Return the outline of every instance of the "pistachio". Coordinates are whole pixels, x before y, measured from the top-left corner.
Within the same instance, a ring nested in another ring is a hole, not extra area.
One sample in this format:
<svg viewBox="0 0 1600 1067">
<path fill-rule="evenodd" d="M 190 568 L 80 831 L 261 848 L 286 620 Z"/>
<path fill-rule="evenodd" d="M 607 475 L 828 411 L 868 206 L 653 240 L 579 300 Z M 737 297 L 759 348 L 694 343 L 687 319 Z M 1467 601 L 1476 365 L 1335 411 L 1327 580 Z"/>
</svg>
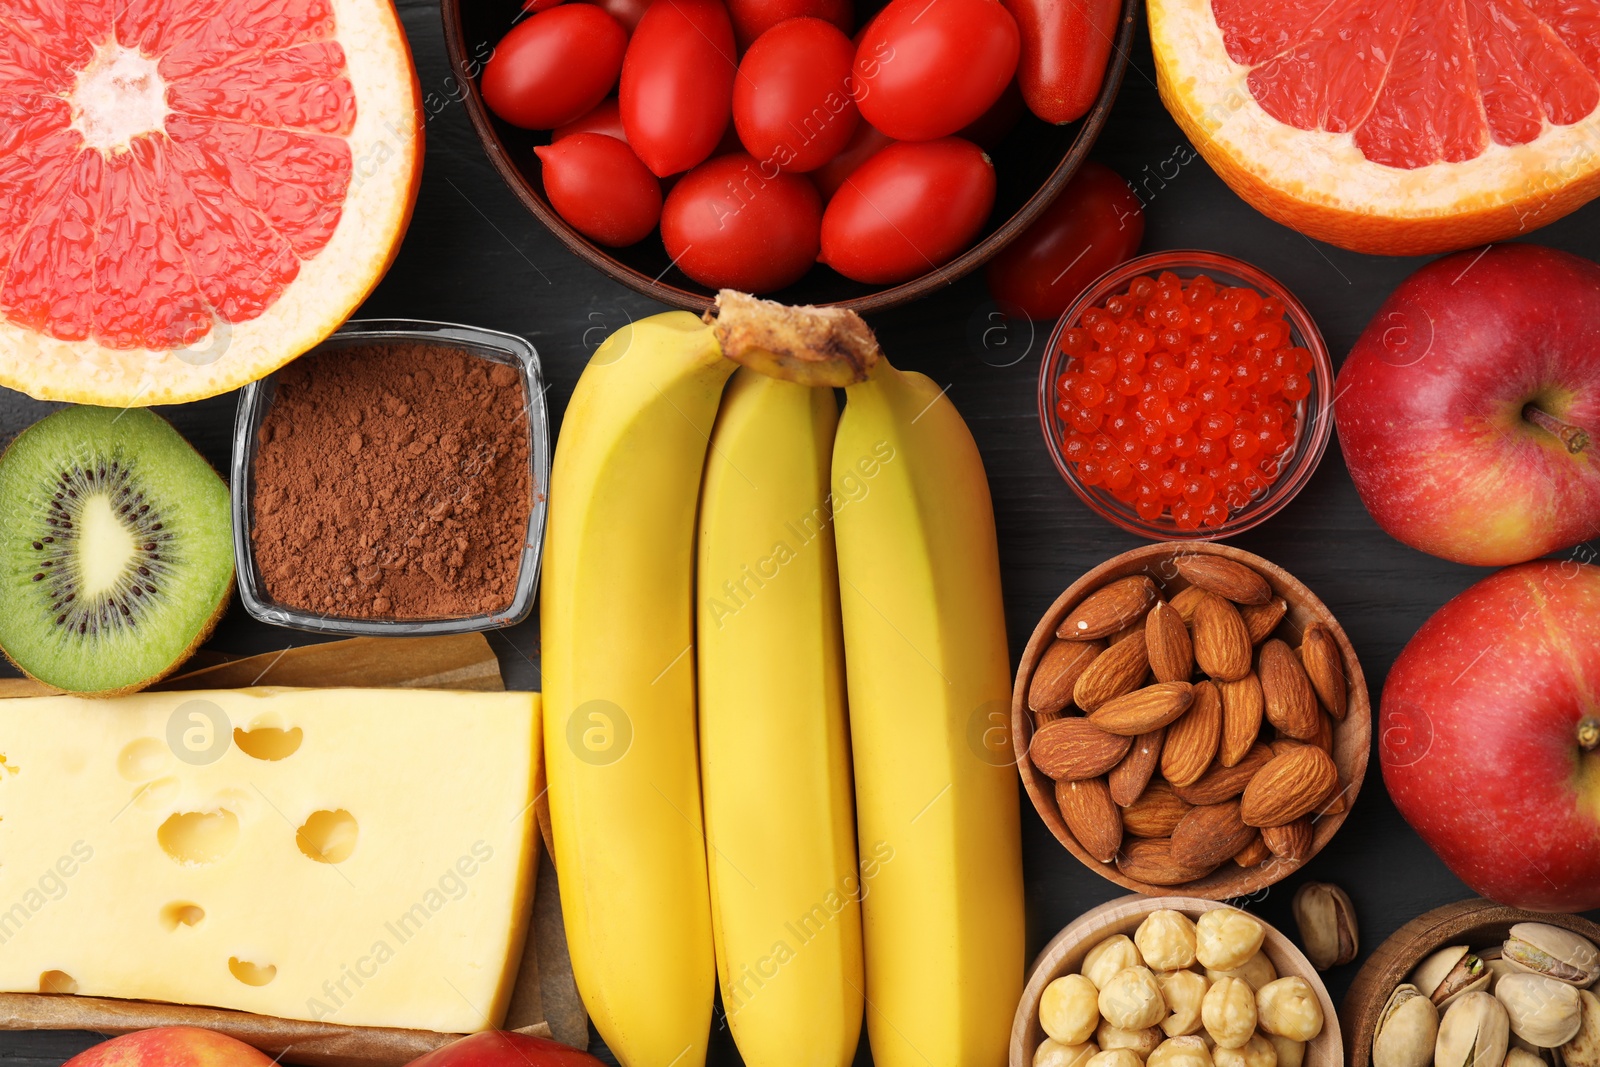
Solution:
<svg viewBox="0 0 1600 1067">
<path fill-rule="evenodd" d="M 1258 951 L 1241 966 L 1228 970 L 1215 970 L 1207 968 L 1206 977 L 1213 982 L 1222 977 L 1236 977 L 1250 985 L 1252 989 L 1258 990 L 1269 982 L 1277 979 L 1278 975 L 1274 966 L 1264 952 Z"/>
<path fill-rule="evenodd" d="M 1208 970 L 1231 970 L 1241 966 L 1261 948 L 1266 934 L 1261 924 L 1244 912 L 1231 908 L 1219 908 L 1204 912 L 1197 921 L 1197 961 Z"/>
<path fill-rule="evenodd" d="M 1163 1020 L 1168 1013 L 1160 990 L 1151 971 L 1143 966 L 1126 968 L 1115 975 L 1099 990 L 1098 1003 L 1099 1014 L 1114 1027 L 1127 1030 L 1141 1030 L 1152 1027 Z"/>
<path fill-rule="evenodd" d="M 1555 1048 L 1565 1044 L 1577 1035 L 1582 1021 L 1582 1010 L 1576 987 L 1541 974 L 1525 972 L 1507 975 L 1499 981 L 1495 995 L 1505 1007 L 1511 1030 L 1528 1043 L 1541 1048 Z"/>
<path fill-rule="evenodd" d="M 1316 993 L 1307 980 L 1298 976 L 1289 976 L 1269 983 L 1256 992 L 1258 1017 L 1262 1028 L 1269 1034 L 1275 1034 L 1302 1041 L 1310 1041 L 1321 1033 L 1325 1020 L 1323 1009 Z"/>
<path fill-rule="evenodd" d="M 1188 917 L 1176 910 L 1162 909 L 1150 913 L 1141 923 L 1135 932 L 1133 939 L 1147 966 L 1156 971 L 1172 971 L 1192 966 L 1196 959 L 1196 926 Z"/>
<path fill-rule="evenodd" d="M 1202 1038 L 1191 1036 L 1181 1036 L 1166 1040 L 1154 1050 L 1146 1060 L 1146 1067 L 1214 1067 L 1210 1050 Z"/>
<path fill-rule="evenodd" d="M 1581 1010 L 1581 1021 L 1579 1031 L 1561 1050 L 1561 1055 L 1566 1067 L 1600 1067 L 1600 997 L 1589 991 L 1579 991 Z"/>
<path fill-rule="evenodd" d="M 1040 1021 L 1045 1033 L 1056 1042 L 1068 1046 L 1079 1045 L 1089 1040 L 1099 1022 L 1098 991 L 1090 980 L 1081 974 L 1069 974 L 1056 979 L 1047 985 L 1040 998 Z"/>
<path fill-rule="evenodd" d="M 1094 1055 L 1084 1062 L 1084 1067 L 1144 1067 L 1142 1058 L 1132 1050 L 1125 1048 L 1119 1048 L 1110 1050 L 1103 1050 Z"/>
<path fill-rule="evenodd" d="M 1515 967 L 1552 978 L 1577 987 L 1591 986 L 1600 976 L 1600 950 L 1586 938 L 1565 929 L 1547 924 L 1529 922 L 1513 926 L 1502 948 L 1502 956 Z"/>
<path fill-rule="evenodd" d="M 1125 935 L 1116 934 L 1098 943 L 1087 953 L 1080 969 L 1082 974 L 1090 980 L 1097 989 L 1103 989 L 1114 975 L 1127 968 L 1142 965 L 1143 961 L 1132 940 Z"/>
<path fill-rule="evenodd" d="M 1485 991 L 1493 993 L 1499 980 L 1507 974 L 1518 972 L 1517 968 L 1503 958 L 1501 946 L 1496 945 L 1476 953 L 1484 964 L 1490 975 L 1490 981 Z"/>
<path fill-rule="evenodd" d="M 1556 1049 L 1540 1048 L 1531 1044 L 1513 1033 L 1510 1038 L 1508 1054 L 1509 1059 L 1511 1051 L 1521 1051 L 1529 1054 L 1542 1063 L 1546 1067 L 1564 1067 L 1560 1052 Z M 1519 1062 L 1526 1064 L 1527 1060 L 1519 1058 Z"/>
<path fill-rule="evenodd" d="M 1305 1055 L 1306 1043 L 1277 1035 L 1266 1035 L 1277 1056 L 1277 1067 L 1302 1067 Z"/>
<path fill-rule="evenodd" d="M 1411 981 L 1442 1010 L 1463 994 L 1485 990 L 1492 976 L 1483 961 L 1466 946 L 1457 945 L 1441 949 L 1426 958 L 1412 974 Z"/>
<path fill-rule="evenodd" d="M 1354 960 L 1358 950 L 1357 929 L 1353 903 L 1343 889 L 1330 883 L 1308 882 L 1300 887 L 1293 900 L 1293 910 L 1307 956 L 1319 971 Z"/>
<path fill-rule="evenodd" d="M 1514 1047 L 1508 1050 L 1502 1067 L 1551 1067 L 1540 1055 L 1526 1049 Z"/>
<path fill-rule="evenodd" d="M 1201 1028 L 1201 1016 L 1203 1001 L 1210 984 L 1205 976 L 1190 970 L 1179 970 L 1157 974 L 1156 979 L 1170 1014 L 1159 1026 L 1169 1038 L 1196 1034 Z"/>
<path fill-rule="evenodd" d="M 1509 1047 L 1509 1020 L 1505 1009 L 1495 997 L 1483 991 L 1469 991 L 1459 996 L 1444 1013 L 1441 1020 L 1435 1046 L 1434 1067 L 1501 1067 Z"/>
<path fill-rule="evenodd" d="M 1102 1021 L 1095 1034 L 1095 1041 L 1103 1051 L 1122 1049 L 1131 1050 L 1143 1060 L 1161 1043 L 1164 1035 L 1155 1027 L 1130 1030 L 1119 1028 L 1108 1022 Z"/>
<path fill-rule="evenodd" d="M 1266 1037 L 1255 1033 L 1244 1046 L 1234 1049 L 1219 1046 L 1213 1052 L 1214 1067 L 1277 1067 L 1277 1053 L 1273 1044 Z"/>
<path fill-rule="evenodd" d="M 1246 983 L 1234 978 L 1223 978 L 1212 984 L 1204 998 L 1202 1008 L 1202 1019 L 1205 1029 L 1218 1046 L 1228 1048 L 1242 1048 L 1255 1032 L 1258 1023 L 1256 995 Z"/>
<path fill-rule="evenodd" d="M 1081 1067 L 1090 1058 L 1098 1053 L 1099 1049 L 1092 1043 L 1073 1045 L 1066 1045 L 1048 1037 L 1037 1047 L 1033 1060 L 1033 1067 Z"/>
<path fill-rule="evenodd" d="M 1433 1042 L 1439 1038 L 1439 1009 L 1413 985 L 1408 982 L 1395 989 L 1378 1018 L 1378 1024 L 1372 1035 L 1372 1067 L 1428 1067 L 1433 1061 Z"/>
</svg>

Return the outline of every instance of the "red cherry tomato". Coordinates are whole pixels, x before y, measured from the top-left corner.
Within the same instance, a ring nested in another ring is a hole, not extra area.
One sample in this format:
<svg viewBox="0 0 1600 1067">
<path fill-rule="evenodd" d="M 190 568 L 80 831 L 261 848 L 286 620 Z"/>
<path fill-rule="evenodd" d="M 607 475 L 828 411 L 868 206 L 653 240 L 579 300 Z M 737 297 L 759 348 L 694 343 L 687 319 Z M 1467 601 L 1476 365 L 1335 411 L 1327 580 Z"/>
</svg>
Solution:
<svg viewBox="0 0 1600 1067">
<path fill-rule="evenodd" d="M 852 89 L 865 119 L 896 140 L 930 140 L 953 134 L 982 116 L 1000 96 L 1015 73 L 1020 45 L 1016 22 L 1003 6 L 993 0 L 892 0 L 870 24 L 858 47 Z"/>
<path fill-rule="evenodd" d="M 1136 254 L 1144 231 L 1141 202 L 1121 176 L 1105 165 L 1087 161 L 1043 214 L 989 263 L 986 274 L 989 290 L 996 302 L 1015 307 L 1032 319 L 1051 320 L 1058 318 L 1075 297 L 1102 274 Z"/>
<path fill-rule="evenodd" d="M 1084 116 L 1099 92 L 1121 11 L 1121 0 L 1002 0 L 1015 18 L 1023 41 L 1017 76 L 1028 107 L 1041 119 L 1062 125 Z"/>
<path fill-rule="evenodd" d="M 689 169 L 709 157 L 728 126 L 737 65 L 731 22 L 720 0 L 655 0 L 645 13 L 628 45 L 621 75 L 619 106 L 628 142 L 655 175 L 663 177 Z"/>
<path fill-rule="evenodd" d="M 603 101 L 592 110 L 572 121 L 554 129 L 551 139 L 552 143 L 577 133 L 585 132 L 600 133 L 626 142 L 626 136 L 621 123 L 617 99 L 613 97 Z"/>
<path fill-rule="evenodd" d="M 577 230 L 603 245 L 622 247 L 635 243 L 651 233 L 660 219 L 663 200 L 659 181 L 624 142 L 602 134 L 584 131 L 534 149 L 542 164 L 545 192 L 556 211 Z"/>
<path fill-rule="evenodd" d="M 959 132 L 958 136 L 971 141 L 988 151 L 997 147 L 1014 128 L 1026 110 L 1025 102 L 1017 82 L 1014 78 L 995 103 L 981 116 Z"/>
<path fill-rule="evenodd" d="M 865 162 L 886 146 L 892 144 L 893 140 L 863 120 L 858 125 L 851 139 L 837 155 L 817 170 L 810 172 L 810 176 L 825 200 L 830 199 L 847 178 Z"/>
<path fill-rule="evenodd" d="M 854 19 L 853 4 L 848 0 L 729 0 L 728 4 L 739 48 L 745 51 L 765 32 L 782 21 L 799 17 L 819 18 L 834 25 L 847 35 L 851 32 Z"/>
<path fill-rule="evenodd" d="M 778 172 L 742 152 L 716 158 L 690 171 L 673 187 L 662 210 L 661 229 L 666 250 L 681 270 L 696 281 L 713 288 L 729 287 L 757 293 L 780 289 L 800 279 L 817 259 L 822 210 L 818 192 L 805 176 Z"/>
<path fill-rule="evenodd" d="M 630 35 L 634 32 L 646 9 L 650 6 L 651 0 L 585 0 L 603 9 L 619 22 Z"/>
<path fill-rule="evenodd" d="M 996 183 L 993 165 L 979 147 L 956 137 L 931 141 L 894 143 L 882 149 L 850 175 L 829 202 L 822 224 L 820 260 L 849 278 L 872 284 L 894 284 L 928 272 L 950 261 L 974 239 L 988 217 L 995 195 Z"/>
<path fill-rule="evenodd" d="M 770 161 L 782 171 L 804 172 L 821 167 L 845 148 L 859 121 L 859 113 L 848 87 L 855 51 L 846 35 L 834 25 L 817 18 L 802 17 L 785 21 L 764 33 L 750 48 L 741 63 L 734 90 L 733 119 L 743 145 L 757 160 Z"/>
<path fill-rule="evenodd" d="M 616 20 L 592 4 L 565 4 L 537 14 L 516 26 L 502 39 L 484 67 L 480 86 L 486 103 L 496 115 L 515 126 L 532 129 L 551 129 L 573 120 L 593 109 L 615 87 L 627 44 L 627 34 Z"/>
</svg>

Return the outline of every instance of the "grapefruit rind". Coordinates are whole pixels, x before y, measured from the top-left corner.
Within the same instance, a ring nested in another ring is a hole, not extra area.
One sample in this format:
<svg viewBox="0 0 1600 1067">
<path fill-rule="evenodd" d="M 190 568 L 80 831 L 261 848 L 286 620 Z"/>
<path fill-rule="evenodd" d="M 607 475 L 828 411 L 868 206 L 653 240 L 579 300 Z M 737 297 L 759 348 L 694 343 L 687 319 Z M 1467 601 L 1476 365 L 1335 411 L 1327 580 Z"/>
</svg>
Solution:
<svg viewBox="0 0 1600 1067">
<path fill-rule="evenodd" d="M 298 275 L 280 297 L 258 317 L 240 322 L 215 321 L 210 332 L 190 348 L 173 351 L 108 348 L 93 340 L 62 340 L 0 318 L 0 384 L 39 398 L 109 406 L 142 406 L 186 402 L 223 393 L 265 376 L 325 339 L 351 315 L 381 279 L 397 251 L 410 216 L 420 178 L 423 130 L 420 93 L 406 37 L 389 0 L 331 0 L 348 76 L 357 94 L 356 119 L 347 137 L 353 170 L 339 223 L 322 251 L 300 262 Z"/>
<path fill-rule="evenodd" d="M 1267 217 L 1315 238 L 1355 252 L 1396 255 L 1424 255 L 1456 250 L 1523 234 L 1567 215 L 1600 194 L 1600 108 L 1567 127 L 1546 124 L 1542 133 L 1529 143 L 1510 147 L 1491 142 L 1476 159 L 1404 169 L 1375 164 L 1362 156 L 1353 134 L 1299 129 L 1270 116 L 1252 96 L 1246 81 L 1251 69 L 1229 57 L 1209 0 L 1150 0 L 1149 20 L 1161 99 L 1200 154 L 1236 193 Z"/>
</svg>

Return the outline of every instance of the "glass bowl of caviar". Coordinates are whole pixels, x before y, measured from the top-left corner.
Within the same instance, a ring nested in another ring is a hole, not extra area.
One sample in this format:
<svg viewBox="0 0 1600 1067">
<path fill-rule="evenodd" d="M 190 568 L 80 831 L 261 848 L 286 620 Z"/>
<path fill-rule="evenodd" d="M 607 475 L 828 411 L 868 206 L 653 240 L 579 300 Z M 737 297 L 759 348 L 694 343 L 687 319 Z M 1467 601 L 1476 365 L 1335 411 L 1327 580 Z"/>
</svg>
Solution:
<svg viewBox="0 0 1600 1067">
<path fill-rule="evenodd" d="M 1047 345 L 1039 382 L 1039 417 L 1048 448 L 1067 485 L 1098 514 L 1130 532 L 1157 540 L 1226 538 L 1253 527 L 1279 511 L 1309 480 L 1331 439 L 1333 370 L 1322 336 L 1304 306 L 1275 279 L 1250 264 L 1219 253 L 1181 249 L 1137 257 L 1108 272 L 1085 290 L 1061 317 Z"/>
</svg>

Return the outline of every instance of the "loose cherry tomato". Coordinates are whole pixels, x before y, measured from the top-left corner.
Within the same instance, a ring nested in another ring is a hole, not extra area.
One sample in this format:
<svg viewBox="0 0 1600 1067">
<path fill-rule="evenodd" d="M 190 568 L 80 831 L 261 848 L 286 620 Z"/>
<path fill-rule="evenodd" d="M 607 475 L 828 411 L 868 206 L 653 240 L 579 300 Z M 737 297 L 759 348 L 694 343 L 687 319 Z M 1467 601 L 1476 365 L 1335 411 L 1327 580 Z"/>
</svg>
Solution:
<svg viewBox="0 0 1600 1067">
<path fill-rule="evenodd" d="M 552 143 L 577 133 L 586 132 L 600 133 L 626 142 L 626 136 L 621 123 L 618 102 L 614 96 L 603 101 L 592 110 L 572 121 L 554 129 L 551 139 Z"/>
<path fill-rule="evenodd" d="M 1002 0 L 1018 23 L 1022 42 L 1018 76 L 1024 98 L 1032 112 L 1047 122 L 1062 124 L 1076 120 L 1087 112 L 1099 92 L 1121 10 L 1121 0 Z"/>
<path fill-rule="evenodd" d="M 810 176 L 825 200 L 830 199 L 847 178 L 865 162 L 894 141 L 863 120 L 857 126 L 852 138 L 837 155 L 817 170 L 810 172 Z"/>
<path fill-rule="evenodd" d="M 757 293 L 777 290 L 800 279 L 817 259 L 822 210 L 819 195 L 807 177 L 780 172 L 744 153 L 735 153 L 701 164 L 682 178 L 669 193 L 660 220 L 666 252 L 686 275 L 712 288 L 729 287 Z"/>
<path fill-rule="evenodd" d="M 930 140 L 953 134 L 982 116 L 1000 96 L 1015 73 L 1020 45 L 1016 21 L 996 0 L 892 0 L 869 25 L 857 51 L 853 91 L 865 119 L 896 140 Z"/>
<path fill-rule="evenodd" d="M 577 230 L 601 244 L 616 247 L 628 246 L 646 237 L 659 222 L 663 203 L 659 181 L 623 141 L 598 133 L 580 132 L 534 150 L 541 161 L 546 195 L 557 212 Z"/>
<path fill-rule="evenodd" d="M 942 266 L 968 246 L 988 218 L 997 185 L 992 163 L 977 145 L 954 137 L 931 141 L 895 143 L 885 147 L 849 176 L 828 204 L 822 223 L 820 260 L 851 279 L 878 285 L 899 283 Z"/>
<path fill-rule="evenodd" d="M 744 147 L 758 160 L 770 161 L 782 171 L 805 172 L 821 167 L 845 148 L 859 121 L 859 113 L 848 87 L 855 51 L 848 37 L 835 26 L 818 18 L 802 17 L 784 21 L 760 36 L 742 59 L 734 89 L 733 119 Z"/>
<path fill-rule="evenodd" d="M 739 48 L 745 51 L 765 32 L 782 21 L 798 17 L 816 17 L 833 24 L 846 34 L 851 33 L 854 17 L 853 5 L 849 0 L 729 0 L 728 6 L 733 23 Z"/>
<path fill-rule="evenodd" d="M 988 151 L 997 147 L 1014 128 L 1027 108 L 1018 83 L 1014 78 L 995 103 L 981 116 L 959 132 L 958 136 L 971 141 Z"/>
<path fill-rule="evenodd" d="M 1043 214 L 991 261 L 985 273 L 990 293 L 998 303 L 1015 307 L 1032 319 L 1055 320 L 1093 280 L 1136 254 L 1143 235 L 1142 205 L 1125 180 L 1109 167 L 1087 161 Z"/>
<path fill-rule="evenodd" d="M 651 0 L 585 0 L 603 9 L 618 21 L 630 35 L 634 32 L 646 9 L 650 6 Z"/>
<path fill-rule="evenodd" d="M 737 62 L 730 19 L 720 0 L 655 0 L 646 11 L 628 45 L 622 68 L 619 98 L 621 116 L 629 144 L 658 178 L 687 170 L 709 157 L 728 126 Z"/>
<path fill-rule="evenodd" d="M 627 46 L 627 33 L 616 20 L 592 4 L 565 4 L 529 17 L 506 34 L 485 65 L 481 81 L 482 97 L 496 115 L 515 126 L 532 129 L 554 129 L 594 109 L 616 84 Z"/>
</svg>

